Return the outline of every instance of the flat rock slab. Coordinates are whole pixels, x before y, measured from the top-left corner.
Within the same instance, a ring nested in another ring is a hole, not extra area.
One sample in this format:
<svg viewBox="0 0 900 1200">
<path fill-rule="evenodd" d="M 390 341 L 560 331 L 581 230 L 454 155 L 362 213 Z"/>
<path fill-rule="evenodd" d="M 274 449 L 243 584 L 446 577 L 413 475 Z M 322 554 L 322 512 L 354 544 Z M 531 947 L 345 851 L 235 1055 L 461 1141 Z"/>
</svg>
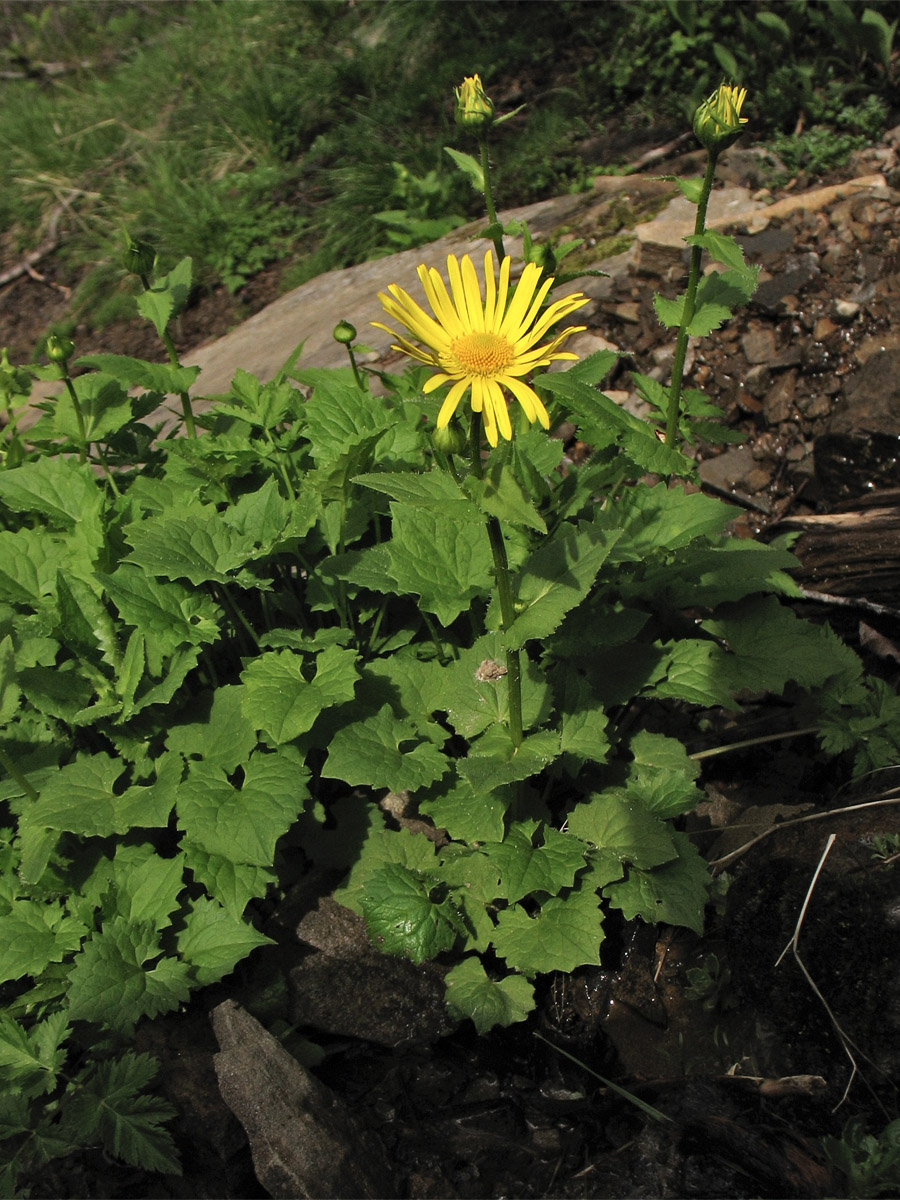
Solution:
<svg viewBox="0 0 900 1200">
<path fill-rule="evenodd" d="M 842 500 L 896 484 L 900 467 L 900 349 L 885 349 L 871 355 L 848 383 L 844 396 L 836 408 L 825 431 L 816 441 L 814 451 L 816 477 L 830 499 Z"/>
<path fill-rule="evenodd" d="M 246 1130 L 258 1180 L 276 1200 L 292 1198 L 389 1198 L 399 1193 L 383 1147 L 373 1133 L 362 1127 L 341 1099 L 300 1064 L 250 1014 L 233 1001 L 226 1001 L 212 1010 L 211 1021 L 221 1049 L 213 1058 L 222 1097 Z"/>
</svg>

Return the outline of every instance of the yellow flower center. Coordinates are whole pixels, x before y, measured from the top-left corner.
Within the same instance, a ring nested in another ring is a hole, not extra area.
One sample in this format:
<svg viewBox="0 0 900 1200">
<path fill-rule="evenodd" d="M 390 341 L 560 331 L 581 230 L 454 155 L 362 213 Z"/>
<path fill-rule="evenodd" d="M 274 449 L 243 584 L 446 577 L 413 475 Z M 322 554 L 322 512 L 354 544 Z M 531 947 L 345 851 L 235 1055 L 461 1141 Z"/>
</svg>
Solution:
<svg viewBox="0 0 900 1200">
<path fill-rule="evenodd" d="M 485 377 L 495 376 L 516 360 L 514 348 L 506 338 L 491 332 L 470 332 L 454 340 L 451 345 L 451 353 L 463 369 L 468 373 Z"/>
</svg>

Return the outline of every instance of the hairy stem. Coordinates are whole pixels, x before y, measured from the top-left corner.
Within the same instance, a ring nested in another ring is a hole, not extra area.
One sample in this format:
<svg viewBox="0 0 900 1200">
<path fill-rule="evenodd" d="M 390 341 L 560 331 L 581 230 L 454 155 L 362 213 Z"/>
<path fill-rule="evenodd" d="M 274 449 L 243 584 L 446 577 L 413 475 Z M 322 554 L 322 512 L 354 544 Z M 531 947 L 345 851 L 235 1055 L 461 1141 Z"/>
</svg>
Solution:
<svg viewBox="0 0 900 1200">
<path fill-rule="evenodd" d="M 702 247 L 695 245 L 691 249 L 689 276 L 681 323 L 676 343 L 667 415 L 666 434 L 666 444 L 674 447 L 677 438 L 684 369 L 689 334 L 688 328 L 694 316 L 702 256 Z M 698 202 L 694 233 L 701 236 L 705 231 L 706 213 L 715 173 L 717 154 L 709 150 L 706 170 Z"/>
</svg>

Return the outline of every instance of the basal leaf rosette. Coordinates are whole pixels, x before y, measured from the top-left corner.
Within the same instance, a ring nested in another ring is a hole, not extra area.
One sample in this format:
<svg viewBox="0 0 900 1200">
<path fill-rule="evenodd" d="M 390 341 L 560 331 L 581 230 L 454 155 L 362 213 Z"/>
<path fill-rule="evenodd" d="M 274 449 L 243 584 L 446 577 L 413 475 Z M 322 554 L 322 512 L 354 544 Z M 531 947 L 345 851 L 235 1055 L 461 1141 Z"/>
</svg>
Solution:
<svg viewBox="0 0 900 1200">
<path fill-rule="evenodd" d="M 437 370 L 424 386 L 426 394 L 447 383 L 452 384 L 437 419 L 438 431 L 447 427 L 467 390 L 473 412 L 482 414 L 488 443 L 496 448 L 500 436 L 510 441 L 513 437 L 505 392 L 512 394 L 529 420 L 549 429 L 549 414 L 534 389 L 523 381 L 530 372 L 559 360 L 577 360 L 577 354 L 560 349 L 569 337 L 587 327 L 572 325 L 545 342 L 541 342 L 553 325 L 587 303 L 588 298 L 579 292 L 556 301 L 542 311 L 542 306 L 554 282 L 552 276 L 539 285 L 541 268 L 535 263 L 526 264 L 516 288 L 510 293 L 510 257 L 502 258 L 498 282 L 491 250 L 484 258 L 485 293 L 484 298 L 473 263 L 467 254 L 461 261 L 451 254 L 447 259 L 450 293 L 437 269 L 419 265 L 418 274 L 434 316 L 428 315 L 406 291 L 394 283 L 379 298 L 387 314 L 402 326 L 414 341 L 377 321 L 372 323 L 398 339 L 393 348 Z"/>
</svg>

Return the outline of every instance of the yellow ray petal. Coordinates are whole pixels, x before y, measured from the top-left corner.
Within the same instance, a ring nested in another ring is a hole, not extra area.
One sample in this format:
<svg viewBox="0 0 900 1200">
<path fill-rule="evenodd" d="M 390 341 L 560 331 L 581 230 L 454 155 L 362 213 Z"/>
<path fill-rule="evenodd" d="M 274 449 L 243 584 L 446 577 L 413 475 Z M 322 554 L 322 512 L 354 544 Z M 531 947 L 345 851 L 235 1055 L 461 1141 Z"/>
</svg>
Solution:
<svg viewBox="0 0 900 1200">
<path fill-rule="evenodd" d="M 469 379 L 463 379 L 456 382 L 449 392 L 442 405 L 436 422 L 437 428 L 442 429 L 448 425 L 470 383 Z"/>
<path fill-rule="evenodd" d="M 498 428 L 499 434 L 507 440 L 512 440 L 512 430 L 506 401 L 502 391 L 497 382 L 492 379 L 486 379 L 484 383 L 485 399 L 485 410 L 491 408 Z"/>
<path fill-rule="evenodd" d="M 532 299 L 537 282 L 540 275 L 540 267 L 533 263 L 528 263 L 525 268 L 516 287 L 515 292 L 498 331 L 502 335 L 509 333 L 512 341 L 521 333 L 522 320 Z"/>
<path fill-rule="evenodd" d="M 484 332 L 485 322 L 484 310 L 478 278 L 470 256 L 466 255 L 462 261 L 462 283 L 466 298 L 468 315 L 472 328 L 477 332 Z"/>
<path fill-rule="evenodd" d="M 493 325 L 496 300 L 497 296 L 496 281 L 492 253 L 489 249 L 485 254 L 484 263 L 485 291 L 484 316 L 484 329 L 490 331 Z"/>
</svg>

